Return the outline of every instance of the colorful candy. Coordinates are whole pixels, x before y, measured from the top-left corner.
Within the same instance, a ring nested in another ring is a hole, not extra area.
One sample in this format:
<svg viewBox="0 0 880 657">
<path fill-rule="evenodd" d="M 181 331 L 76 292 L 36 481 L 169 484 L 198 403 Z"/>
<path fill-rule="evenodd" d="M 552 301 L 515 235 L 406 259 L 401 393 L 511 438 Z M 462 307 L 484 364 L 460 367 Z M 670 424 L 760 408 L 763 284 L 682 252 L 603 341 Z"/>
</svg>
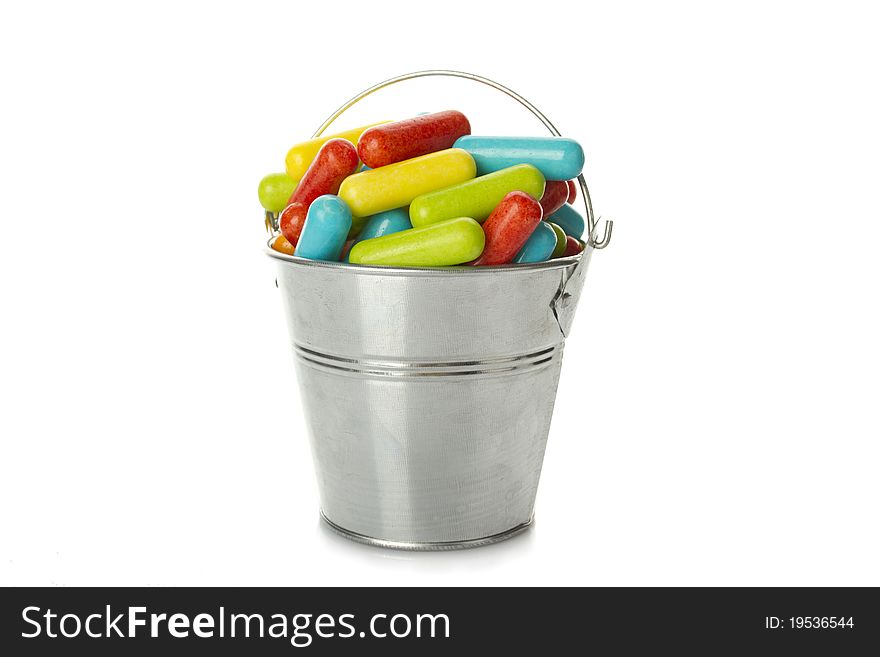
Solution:
<svg viewBox="0 0 880 657">
<path fill-rule="evenodd" d="M 384 122 L 380 122 L 330 135 L 312 139 L 294 146 L 288 151 L 286 158 L 286 169 L 288 176 L 295 180 L 301 179 L 323 145 L 331 139 L 344 139 L 356 145 L 361 134 L 369 128 Z"/>
<path fill-rule="evenodd" d="M 314 200 L 310 205 L 305 223 L 295 249 L 295 256 L 316 260 L 338 261 L 348 234 L 351 228 L 352 218 L 351 211 L 342 199 L 333 195 L 324 195 Z"/>
<path fill-rule="evenodd" d="M 561 137 L 492 137 L 467 135 L 457 140 L 454 147 L 466 149 L 474 158 L 479 175 L 503 169 L 517 164 L 528 163 L 539 169 L 547 180 L 565 180 L 576 177 L 580 174 L 584 164 L 584 154 L 580 145 L 574 140 Z"/>
<path fill-rule="evenodd" d="M 279 235 L 271 242 L 271 248 L 279 252 L 289 255 L 294 255 L 295 247 L 283 235 Z"/>
<path fill-rule="evenodd" d="M 516 256 L 540 222 L 543 215 L 541 205 L 533 198 L 524 192 L 514 191 L 506 195 L 482 225 L 485 236 L 485 247 L 481 256 L 472 264 L 480 266 L 487 266 L 507 264 Z"/>
<path fill-rule="evenodd" d="M 566 181 L 568 186 L 568 196 L 567 203 L 573 204 L 577 197 L 577 181 L 572 179 Z"/>
<path fill-rule="evenodd" d="M 551 255 L 551 259 L 562 257 L 565 253 L 567 241 L 567 236 L 561 227 L 557 224 L 547 221 L 548 225 L 552 228 L 556 236 L 556 245 Z"/>
<path fill-rule="evenodd" d="M 566 236 L 566 246 L 564 254 L 564 257 L 567 257 L 577 255 L 583 251 L 586 245 L 581 241 L 570 236 Z"/>
<path fill-rule="evenodd" d="M 434 152 L 451 148 L 459 137 L 470 134 L 470 125 L 467 118 L 460 112 L 452 110 L 421 115 L 409 119 L 384 124 L 367 129 L 360 137 L 357 145 L 360 158 L 366 165 L 373 169 Z"/>
<path fill-rule="evenodd" d="M 569 189 L 566 181 L 546 180 L 545 189 L 540 201 L 544 216 L 548 217 L 555 212 L 568 200 Z"/>
<path fill-rule="evenodd" d="M 316 198 L 325 195 L 336 195 L 344 179 L 354 173 L 359 165 L 356 149 L 352 143 L 344 139 L 333 138 L 324 143 L 289 199 L 288 206 L 284 209 L 280 218 L 280 230 L 292 244 L 296 244 L 310 205 Z"/>
<path fill-rule="evenodd" d="M 522 191 L 539 200 L 543 194 L 545 181 L 540 171 L 528 164 L 521 164 L 421 195 L 413 199 L 410 208 L 410 220 L 415 228 L 457 217 L 470 217 L 480 222 L 488 218 L 492 211 L 510 191 Z"/>
<path fill-rule="evenodd" d="M 557 238 L 555 233 L 548 223 L 542 221 L 539 224 L 521 249 L 514 258 L 512 262 L 517 263 L 527 263 L 542 262 L 547 260 L 551 257 L 557 242 Z"/>
<path fill-rule="evenodd" d="M 407 208 L 398 208 L 366 218 L 366 221 L 354 243 L 413 228 L 410 222 Z"/>
<path fill-rule="evenodd" d="M 566 234 L 580 240 L 585 230 L 585 222 L 582 216 L 570 205 L 566 203 L 555 213 L 546 219 L 549 221 L 557 224 L 564 230 Z"/>
<path fill-rule="evenodd" d="M 485 235 L 479 223 L 467 217 L 460 217 L 422 227 L 406 230 L 359 242 L 352 249 L 349 255 L 350 262 L 355 264 L 412 267 L 436 267 L 456 265 L 472 261 L 482 254 L 485 243 Z"/>
<path fill-rule="evenodd" d="M 350 207 L 354 216 L 369 216 L 408 205 L 417 197 L 431 191 L 451 186 L 474 178 L 476 169 L 473 159 L 466 151 L 453 148 L 413 158 L 379 168 L 361 172 L 346 178 L 339 189 L 339 195 Z"/>
<path fill-rule="evenodd" d="M 285 173 L 274 173 L 266 175 L 260 182 L 258 188 L 259 201 L 264 209 L 274 213 L 282 211 L 287 204 L 289 198 L 297 186 L 297 181 L 293 179 Z"/>
</svg>

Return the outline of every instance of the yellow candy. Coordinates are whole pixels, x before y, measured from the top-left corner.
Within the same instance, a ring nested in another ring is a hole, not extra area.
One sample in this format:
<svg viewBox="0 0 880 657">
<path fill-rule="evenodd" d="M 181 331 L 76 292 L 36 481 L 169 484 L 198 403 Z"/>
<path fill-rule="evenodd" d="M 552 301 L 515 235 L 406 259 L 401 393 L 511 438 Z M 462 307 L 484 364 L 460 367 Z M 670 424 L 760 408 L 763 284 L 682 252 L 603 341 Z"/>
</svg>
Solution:
<svg viewBox="0 0 880 657">
<path fill-rule="evenodd" d="M 462 149 L 452 148 L 406 160 L 350 176 L 343 181 L 338 194 L 350 207 L 354 216 L 363 217 L 405 206 L 418 196 L 472 179 L 476 174 L 476 165 L 471 155 Z"/>
<path fill-rule="evenodd" d="M 301 179 L 324 143 L 331 139 L 338 138 L 346 139 L 356 146 L 361 134 L 369 128 L 389 121 L 381 121 L 381 122 L 349 130 L 336 134 L 326 135 L 303 142 L 294 146 L 288 151 L 285 162 L 288 176 L 295 180 Z"/>
</svg>

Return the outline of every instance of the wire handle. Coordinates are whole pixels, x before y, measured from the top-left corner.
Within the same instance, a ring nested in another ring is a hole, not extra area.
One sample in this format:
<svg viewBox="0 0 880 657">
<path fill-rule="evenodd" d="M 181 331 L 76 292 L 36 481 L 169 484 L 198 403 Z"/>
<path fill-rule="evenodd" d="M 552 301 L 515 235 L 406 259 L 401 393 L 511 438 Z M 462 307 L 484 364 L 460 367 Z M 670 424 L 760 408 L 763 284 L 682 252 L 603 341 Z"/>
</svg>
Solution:
<svg viewBox="0 0 880 657">
<path fill-rule="evenodd" d="M 370 87 L 351 98 L 330 115 L 315 132 L 312 138 L 320 137 L 335 120 L 361 100 L 379 90 L 404 81 L 425 77 L 439 76 L 460 78 L 474 81 L 491 87 L 514 99 L 527 109 L 555 136 L 561 136 L 560 132 L 540 110 L 518 93 L 488 78 L 474 74 L 460 71 L 436 69 L 412 72 L 391 78 Z M 603 249 L 610 243 L 613 227 L 613 221 L 605 220 L 603 236 L 598 241 L 596 237 L 597 219 L 594 214 L 590 195 L 583 173 L 577 177 L 579 183 L 586 212 L 589 231 L 587 244 L 595 249 Z M 276 217 L 267 212 L 266 219 L 267 227 L 275 228 Z"/>
</svg>

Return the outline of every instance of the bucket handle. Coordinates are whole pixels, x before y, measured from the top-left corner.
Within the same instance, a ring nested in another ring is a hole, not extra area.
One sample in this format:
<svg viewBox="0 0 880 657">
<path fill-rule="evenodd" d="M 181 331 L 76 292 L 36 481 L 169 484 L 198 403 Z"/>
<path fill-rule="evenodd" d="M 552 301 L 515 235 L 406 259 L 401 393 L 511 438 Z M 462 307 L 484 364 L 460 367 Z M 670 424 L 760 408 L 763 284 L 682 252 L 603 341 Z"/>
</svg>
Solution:
<svg viewBox="0 0 880 657">
<path fill-rule="evenodd" d="M 319 138 L 335 120 L 361 100 L 379 90 L 401 82 L 418 78 L 436 76 L 461 78 L 474 81 L 496 89 L 517 101 L 539 119 L 553 136 L 562 136 L 558 130 L 540 110 L 518 93 L 488 78 L 474 74 L 460 71 L 436 69 L 417 71 L 397 76 L 371 86 L 350 99 L 329 116 L 315 132 L 312 138 Z M 595 238 L 599 220 L 595 217 L 589 192 L 583 173 L 577 178 L 586 211 L 588 226 L 588 246 L 597 249 L 602 249 L 609 245 L 612 234 L 613 221 L 605 220 L 603 233 L 600 239 Z M 266 220 L 267 228 L 277 230 L 277 217 L 267 212 Z"/>
</svg>

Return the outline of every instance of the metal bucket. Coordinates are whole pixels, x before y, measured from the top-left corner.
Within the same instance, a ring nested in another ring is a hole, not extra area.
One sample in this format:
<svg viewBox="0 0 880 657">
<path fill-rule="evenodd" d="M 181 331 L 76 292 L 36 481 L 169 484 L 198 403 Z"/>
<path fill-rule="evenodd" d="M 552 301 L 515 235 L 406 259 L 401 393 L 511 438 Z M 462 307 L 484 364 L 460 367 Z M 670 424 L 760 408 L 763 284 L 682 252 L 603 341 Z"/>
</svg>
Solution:
<svg viewBox="0 0 880 657">
<path fill-rule="evenodd" d="M 318 479 L 322 517 L 336 532 L 355 540 L 381 546 L 408 549 L 454 549 L 494 543 L 519 533 L 530 526 L 559 377 L 564 341 L 569 331 L 592 251 L 608 243 L 610 225 L 600 243 L 593 239 L 595 224 L 582 178 L 590 232 L 587 246 L 581 255 L 534 264 L 498 267 L 423 269 L 374 267 L 307 260 L 267 250 L 278 264 L 278 278 L 296 360 L 297 376 Z M 317 134 L 350 105 L 382 85 L 426 74 L 451 74 L 484 80 L 473 75 L 441 71 L 409 74 L 369 89 L 338 110 Z"/>
</svg>

